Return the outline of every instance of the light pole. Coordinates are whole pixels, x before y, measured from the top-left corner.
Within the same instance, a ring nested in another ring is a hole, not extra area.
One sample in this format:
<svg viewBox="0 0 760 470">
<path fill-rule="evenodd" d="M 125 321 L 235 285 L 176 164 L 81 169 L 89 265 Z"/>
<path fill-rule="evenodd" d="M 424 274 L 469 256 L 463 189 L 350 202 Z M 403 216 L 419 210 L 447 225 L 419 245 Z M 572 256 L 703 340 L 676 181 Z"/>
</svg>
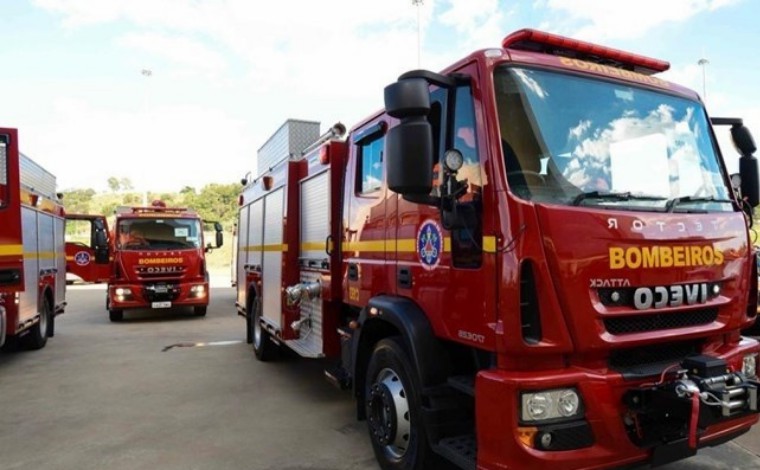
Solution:
<svg viewBox="0 0 760 470">
<path fill-rule="evenodd" d="M 709 60 L 705 59 L 706 58 L 702 58 L 697 62 L 702 68 L 702 75 L 703 95 L 703 99 L 707 100 L 706 99 L 707 94 L 706 93 L 706 66 L 710 63 Z"/>
<path fill-rule="evenodd" d="M 148 83 L 146 80 L 146 84 L 143 90 L 143 104 L 142 106 L 144 115 L 145 122 L 148 122 L 147 115 L 148 88 Z M 151 77 L 153 73 L 151 69 L 143 68 L 140 72 L 143 77 L 147 80 Z M 142 204 L 145 208 L 148 203 L 148 191 L 144 190 L 142 193 Z"/>
<path fill-rule="evenodd" d="M 421 29 L 420 10 L 424 0 L 412 0 L 412 4 L 417 7 L 417 31 L 418 67 L 421 67 Z"/>
</svg>

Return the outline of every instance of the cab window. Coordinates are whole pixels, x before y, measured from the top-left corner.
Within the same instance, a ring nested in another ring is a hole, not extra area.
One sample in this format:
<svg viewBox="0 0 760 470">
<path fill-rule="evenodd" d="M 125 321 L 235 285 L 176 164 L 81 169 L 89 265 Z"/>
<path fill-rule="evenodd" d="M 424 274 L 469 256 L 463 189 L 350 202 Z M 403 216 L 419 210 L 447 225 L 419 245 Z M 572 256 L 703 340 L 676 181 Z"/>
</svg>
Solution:
<svg viewBox="0 0 760 470">
<path fill-rule="evenodd" d="M 380 190 L 382 186 L 383 169 L 384 137 L 381 136 L 376 138 L 362 141 L 359 145 L 359 152 L 358 167 L 359 169 L 357 185 L 357 192 L 362 195 L 370 194 Z"/>
</svg>

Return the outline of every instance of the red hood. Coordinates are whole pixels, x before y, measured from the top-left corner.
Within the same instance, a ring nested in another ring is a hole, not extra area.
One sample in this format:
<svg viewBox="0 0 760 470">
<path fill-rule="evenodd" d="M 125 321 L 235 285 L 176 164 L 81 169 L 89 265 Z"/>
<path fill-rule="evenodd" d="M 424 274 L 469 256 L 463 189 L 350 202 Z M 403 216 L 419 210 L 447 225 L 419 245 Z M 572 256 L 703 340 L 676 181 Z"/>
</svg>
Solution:
<svg viewBox="0 0 760 470">
<path fill-rule="evenodd" d="M 738 213 L 683 214 L 647 213 L 536 205 L 536 211 L 548 267 L 561 310 L 577 351 L 581 353 L 608 349 L 625 345 L 642 345 L 666 338 L 692 338 L 708 336 L 722 330 L 737 329 L 743 320 L 746 310 L 746 293 L 750 259 L 744 217 Z"/>
</svg>

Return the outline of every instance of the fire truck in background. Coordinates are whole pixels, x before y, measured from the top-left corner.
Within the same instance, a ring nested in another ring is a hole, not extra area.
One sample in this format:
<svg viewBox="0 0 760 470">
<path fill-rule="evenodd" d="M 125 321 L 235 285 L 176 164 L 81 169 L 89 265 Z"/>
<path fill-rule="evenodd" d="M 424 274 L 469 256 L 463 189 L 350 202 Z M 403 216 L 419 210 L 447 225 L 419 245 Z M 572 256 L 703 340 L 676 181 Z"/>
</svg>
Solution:
<svg viewBox="0 0 760 470">
<path fill-rule="evenodd" d="M 205 254 L 223 245 L 222 225 L 216 222 L 204 222 L 197 213 L 189 209 L 168 207 L 161 201 L 154 201 L 150 207 L 118 207 L 115 212 L 115 221 L 110 234 L 110 239 L 106 239 L 107 223 L 104 216 L 78 214 L 67 217 L 67 223 L 83 223 L 89 225 L 91 244 L 69 241 L 67 247 L 69 271 L 89 282 L 108 282 L 106 305 L 110 320 L 116 322 L 123 319 L 125 309 L 161 309 L 177 307 L 192 307 L 196 315 L 202 316 L 206 314 L 209 301 L 209 276 L 206 265 Z M 215 233 L 215 246 L 210 243 L 204 245 L 204 224 L 213 224 Z"/>
<path fill-rule="evenodd" d="M 758 342 L 740 334 L 757 316 L 757 274 L 744 211 L 735 197 L 704 105 L 696 93 L 656 76 L 670 64 L 619 50 L 532 30 L 522 30 L 505 37 L 502 47 L 475 52 L 439 73 L 416 69 L 385 88 L 385 109 L 356 125 L 343 141 L 339 125 L 302 152 L 285 153 L 243 189 L 238 224 L 237 309 L 246 319 L 248 337 L 259 360 L 271 360 L 285 347 L 304 357 L 337 359 L 325 376 L 339 386 L 354 389 L 359 419 L 366 419 L 374 452 L 383 469 L 428 469 L 444 458 L 462 468 L 597 469 L 648 463 L 659 465 L 695 454 L 699 448 L 723 443 L 749 430 L 758 420 Z M 742 124 L 731 127 L 740 156 L 741 190 L 747 206 L 758 206 L 758 169 L 753 138 Z"/>
<path fill-rule="evenodd" d="M 54 334 L 55 316 L 64 312 L 65 304 L 64 210 L 56 190 L 56 178 L 30 159 L 19 152 L 17 129 L 0 128 L 0 346 L 10 341 L 29 349 L 41 349 Z"/>
<path fill-rule="evenodd" d="M 175 307 L 192 307 L 196 315 L 205 316 L 209 300 L 209 277 L 204 254 L 223 245 L 222 224 L 214 223 L 216 235 L 215 245 L 204 245 L 203 222 L 197 213 L 185 208 L 170 208 L 160 201 L 155 201 L 151 207 L 123 207 L 117 209 L 113 231 L 114 260 L 112 274 L 108 284 L 107 307 L 111 321 L 121 321 L 125 309 L 146 308 L 159 309 Z"/>
</svg>

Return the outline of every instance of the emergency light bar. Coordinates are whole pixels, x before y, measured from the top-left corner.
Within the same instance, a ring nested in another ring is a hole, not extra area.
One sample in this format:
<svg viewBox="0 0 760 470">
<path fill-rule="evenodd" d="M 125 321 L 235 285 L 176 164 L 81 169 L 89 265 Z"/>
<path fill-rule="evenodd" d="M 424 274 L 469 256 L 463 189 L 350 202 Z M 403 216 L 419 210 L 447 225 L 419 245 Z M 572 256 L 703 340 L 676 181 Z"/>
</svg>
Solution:
<svg viewBox="0 0 760 470">
<path fill-rule="evenodd" d="M 118 214 L 126 214 L 130 213 L 134 214 L 143 213 L 181 213 L 189 211 L 187 208 L 177 208 L 155 207 L 140 207 L 118 206 L 114 212 Z"/>
<path fill-rule="evenodd" d="M 570 57 L 630 70 L 647 75 L 663 72 L 670 68 L 669 62 L 635 54 L 608 47 L 531 29 L 523 29 L 506 36 L 502 42 L 503 48 L 545 53 L 553 55 Z"/>
</svg>

